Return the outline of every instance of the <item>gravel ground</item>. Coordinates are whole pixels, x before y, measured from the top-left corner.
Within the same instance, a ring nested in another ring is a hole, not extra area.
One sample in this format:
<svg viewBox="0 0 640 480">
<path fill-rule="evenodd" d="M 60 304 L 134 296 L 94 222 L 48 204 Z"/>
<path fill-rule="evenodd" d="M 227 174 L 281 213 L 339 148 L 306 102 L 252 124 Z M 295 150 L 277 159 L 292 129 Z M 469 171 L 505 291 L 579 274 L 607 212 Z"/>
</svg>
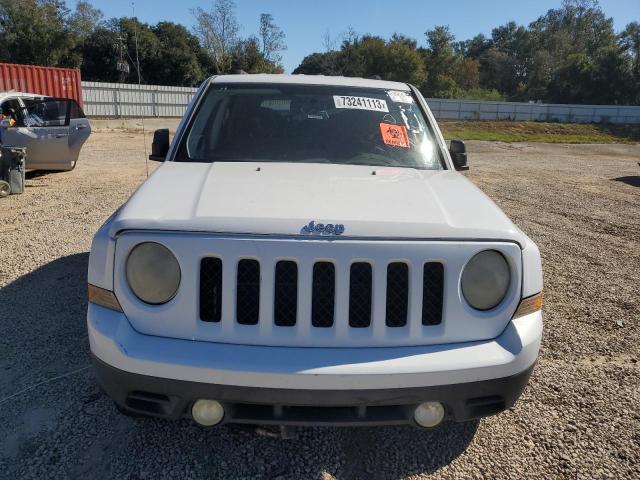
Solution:
<svg viewBox="0 0 640 480">
<path fill-rule="evenodd" d="M 84 148 L 78 167 L 71 173 L 29 174 L 26 193 L 0 200 L 0 472 L 1 478 L 412 478 L 640 478 L 640 308 L 638 299 L 640 250 L 640 146 L 513 144 L 470 142 L 471 179 L 484 189 L 539 246 L 542 251 L 545 277 L 545 330 L 541 357 L 526 392 L 514 408 L 498 416 L 465 424 L 447 424 L 433 432 L 409 428 L 300 429 L 297 440 L 280 440 L 260 431 L 230 427 L 203 431 L 186 420 L 177 423 L 122 416 L 98 390 L 92 376 L 85 327 L 86 267 L 92 234 L 146 177 L 141 135 L 132 133 L 95 133 Z"/>
</svg>

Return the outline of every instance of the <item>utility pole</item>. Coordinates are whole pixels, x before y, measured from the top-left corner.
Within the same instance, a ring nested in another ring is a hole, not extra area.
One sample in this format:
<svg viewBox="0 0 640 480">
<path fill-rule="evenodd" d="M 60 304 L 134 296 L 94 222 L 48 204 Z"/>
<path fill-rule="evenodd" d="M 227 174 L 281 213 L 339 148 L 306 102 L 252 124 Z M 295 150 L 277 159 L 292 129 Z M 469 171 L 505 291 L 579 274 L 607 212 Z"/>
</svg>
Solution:
<svg viewBox="0 0 640 480">
<path fill-rule="evenodd" d="M 119 78 L 119 83 L 124 83 L 126 78 L 130 71 L 129 65 L 124 58 L 125 39 L 121 31 L 117 38 L 117 47 L 119 51 L 119 60 L 117 63 L 117 71 L 120 71 Z"/>
</svg>

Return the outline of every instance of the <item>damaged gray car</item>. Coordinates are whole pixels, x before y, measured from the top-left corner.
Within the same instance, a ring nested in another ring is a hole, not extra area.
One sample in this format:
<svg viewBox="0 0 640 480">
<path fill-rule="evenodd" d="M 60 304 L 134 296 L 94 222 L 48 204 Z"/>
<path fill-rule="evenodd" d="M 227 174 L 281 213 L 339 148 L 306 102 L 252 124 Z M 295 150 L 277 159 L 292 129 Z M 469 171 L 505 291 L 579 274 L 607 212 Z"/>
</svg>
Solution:
<svg viewBox="0 0 640 480">
<path fill-rule="evenodd" d="M 26 147 L 27 151 L 25 168 L 31 170 L 36 169 L 40 170 L 69 171 L 75 168 L 81 148 L 91 134 L 91 127 L 89 122 L 81 108 L 75 100 L 39 96 L 31 94 L 10 92 L 5 94 L 0 94 L 0 107 L 2 118 L 0 122 L 0 142 L 3 146 Z"/>
</svg>

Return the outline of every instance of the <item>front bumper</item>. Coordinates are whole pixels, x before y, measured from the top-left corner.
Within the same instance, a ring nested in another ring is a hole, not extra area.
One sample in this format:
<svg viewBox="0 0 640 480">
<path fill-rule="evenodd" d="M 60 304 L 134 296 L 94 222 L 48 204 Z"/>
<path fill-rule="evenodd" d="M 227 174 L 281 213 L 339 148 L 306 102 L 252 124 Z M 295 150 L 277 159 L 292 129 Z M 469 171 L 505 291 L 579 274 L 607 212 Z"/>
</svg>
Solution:
<svg viewBox="0 0 640 480">
<path fill-rule="evenodd" d="M 129 412 L 174 419 L 190 416 L 191 405 L 198 399 L 217 399 L 225 408 L 223 423 L 342 426 L 412 424 L 415 407 L 425 401 L 440 401 L 445 407 L 447 417 L 452 420 L 463 421 L 496 414 L 512 406 L 521 394 L 533 369 L 533 365 L 521 373 L 509 377 L 475 382 L 449 385 L 392 389 L 356 390 L 297 390 L 274 388 L 243 387 L 183 381 L 129 373 L 112 367 L 94 357 L 95 371 L 99 384 L 121 409 Z"/>
<path fill-rule="evenodd" d="M 425 401 L 439 401 L 444 403 L 448 418 L 459 421 L 495 414 L 512 406 L 524 389 L 538 354 L 542 330 L 542 318 L 539 312 L 511 321 L 500 336 L 492 340 L 428 346 L 370 348 L 312 348 L 251 346 L 192 341 L 143 335 L 134 330 L 123 314 L 90 303 L 88 314 L 89 338 L 99 384 L 121 408 L 134 412 L 175 419 L 190 416 L 190 405 L 200 397 L 219 400 L 225 407 L 225 422 L 304 425 L 311 424 L 335 425 L 411 423 L 415 405 Z"/>
</svg>

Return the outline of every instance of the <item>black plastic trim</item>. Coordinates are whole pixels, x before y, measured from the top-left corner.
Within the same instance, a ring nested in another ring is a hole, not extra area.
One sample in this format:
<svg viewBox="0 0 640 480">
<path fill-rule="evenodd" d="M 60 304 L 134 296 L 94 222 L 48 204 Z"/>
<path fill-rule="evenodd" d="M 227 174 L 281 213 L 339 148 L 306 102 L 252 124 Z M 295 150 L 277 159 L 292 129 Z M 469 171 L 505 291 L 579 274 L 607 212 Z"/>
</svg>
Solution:
<svg viewBox="0 0 640 480">
<path fill-rule="evenodd" d="M 127 412 L 171 419 L 190 418 L 190 408 L 194 401 L 201 398 L 219 400 L 225 408 L 225 423 L 245 423 L 291 425 L 330 425 L 334 426 L 353 425 L 413 424 L 413 411 L 418 404 L 427 401 L 438 401 L 444 403 L 448 420 L 465 421 L 498 413 L 513 406 L 525 387 L 535 365 L 513 376 L 466 383 L 424 387 L 378 389 L 370 390 L 311 390 L 233 386 L 176 380 L 130 373 L 111 366 L 92 355 L 97 380 L 102 389 L 110 396 L 121 409 Z"/>
</svg>

